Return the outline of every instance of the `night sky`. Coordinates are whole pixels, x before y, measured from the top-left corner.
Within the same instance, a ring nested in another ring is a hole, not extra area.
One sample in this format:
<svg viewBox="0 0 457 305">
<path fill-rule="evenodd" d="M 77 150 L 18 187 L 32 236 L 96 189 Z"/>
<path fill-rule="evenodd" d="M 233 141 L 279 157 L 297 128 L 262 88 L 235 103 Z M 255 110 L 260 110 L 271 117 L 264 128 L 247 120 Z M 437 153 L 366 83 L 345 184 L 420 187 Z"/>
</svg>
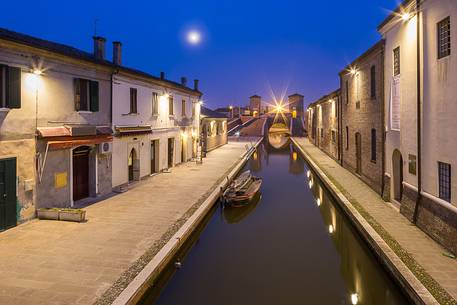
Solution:
<svg viewBox="0 0 457 305">
<path fill-rule="evenodd" d="M 123 42 L 123 64 L 157 75 L 162 71 L 166 71 L 166 77 L 177 81 L 182 76 L 187 76 L 189 80 L 199 78 L 205 102 L 209 107 L 247 104 L 250 95 L 259 94 L 266 100 L 271 100 L 271 88 L 278 97 L 287 89 L 287 94 L 301 93 L 309 103 L 339 87 L 338 72 L 377 41 L 380 37 L 376 30 L 377 25 L 397 6 L 399 0 L 347 0 L 308 1 L 304 0 L 260 1 L 237 0 L 171 1 L 105 1 L 24 0 L 20 1 L 2 1 L 2 10 L 1 27 L 66 44 L 91 52 L 95 20 L 97 19 L 97 34 L 107 38 L 107 57 L 111 59 L 111 42 L 116 39 Z M 184 38 L 188 29 L 196 29 L 202 32 L 202 42 L 196 46 L 189 45 Z"/>
</svg>

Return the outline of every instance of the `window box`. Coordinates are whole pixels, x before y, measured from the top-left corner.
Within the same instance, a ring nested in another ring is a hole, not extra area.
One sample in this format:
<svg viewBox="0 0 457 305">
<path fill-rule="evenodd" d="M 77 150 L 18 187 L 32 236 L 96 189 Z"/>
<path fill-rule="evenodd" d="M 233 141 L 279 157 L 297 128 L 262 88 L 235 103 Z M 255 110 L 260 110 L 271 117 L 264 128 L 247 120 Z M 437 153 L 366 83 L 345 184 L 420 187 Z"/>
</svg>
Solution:
<svg viewBox="0 0 457 305">
<path fill-rule="evenodd" d="M 42 208 L 41 209 L 37 209 L 37 216 L 39 219 L 48 220 L 59 220 L 59 209 L 55 208 L 48 209 Z"/>
<path fill-rule="evenodd" d="M 59 220 L 64 221 L 81 222 L 85 221 L 86 211 L 79 209 L 66 209 L 54 208 L 46 209 L 48 208 L 37 209 L 37 215 L 39 219 L 48 220 Z"/>
</svg>

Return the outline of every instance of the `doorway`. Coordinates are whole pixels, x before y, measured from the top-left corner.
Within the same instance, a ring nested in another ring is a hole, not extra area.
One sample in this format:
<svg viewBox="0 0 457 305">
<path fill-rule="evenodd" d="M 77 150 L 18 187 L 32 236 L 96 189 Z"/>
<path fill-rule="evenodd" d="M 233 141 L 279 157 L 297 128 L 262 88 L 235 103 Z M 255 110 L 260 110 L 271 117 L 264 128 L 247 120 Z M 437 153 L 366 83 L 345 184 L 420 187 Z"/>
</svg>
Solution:
<svg viewBox="0 0 457 305">
<path fill-rule="evenodd" d="M 157 173 L 159 170 L 159 166 L 158 162 L 159 158 L 159 140 L 152 140 L 151 145 L 151 174 Z"/>
<path fill-rule="evenodd" d="M 16 209 L 16 158 L 9 159 L 0 160 L 0 231 L 16 226 L 17 222 Z"/>
<path fill-rule="evenodd" d="M 186 162 L 186 154 L 187 156 L 186 149 L 186 142 L 182 137 L 181 142 L 181 161 L 182 163 Z"/>
<path fill-rule="evenodd" d="M 168 168 L 172 168 L 173 167 L 174 149 L 174 138 L 168 138 Z"/>
<path fill-rule="evenodd" d="M 135 148 L 132 148 L 129 154 L 128 161 L 128 175 L 129 183 L 134 181 L 138 181 L 139 179 L 139 162 Z"/>
<path fill-rule="evenodd" d="M 399 150 L 395 149 L 392 156 L 392 163 L 393 185 L 393 189 L 394 199 L 399 202 L 401 202 L 402 196 L 403 174 L 403 161 L 402 156 Z"/>
<path fill-rule="evenodd" d="M 89 162 L 90 146 L 82 146 L 73 150 L 72 158 L 73 160 L 73 200 L 76 201 L 89 197 Z"/>
<path fill-rule="evenodd" d="M 358 131 L 355 135 L 356 147 L 356 173 L 360 175 L 362 174 L 362 142 L 361 135 Z"/>
</svg>

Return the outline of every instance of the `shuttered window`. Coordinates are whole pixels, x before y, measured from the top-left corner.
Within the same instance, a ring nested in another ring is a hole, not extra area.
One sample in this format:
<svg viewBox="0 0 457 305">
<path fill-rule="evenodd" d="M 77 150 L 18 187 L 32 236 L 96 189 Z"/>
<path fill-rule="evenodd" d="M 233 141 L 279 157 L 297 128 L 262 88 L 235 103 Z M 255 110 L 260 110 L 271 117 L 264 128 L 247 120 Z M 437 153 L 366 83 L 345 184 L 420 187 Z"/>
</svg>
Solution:
<svg viewBox="0 0 457 305">
<path fill-rule="evenodd" d="M 371 98 L 376 98 L 376 67 L 372 65 L 370 73 L 371 76 L 370 80 L 371 82 L 370 86 Z"/>
<path fill-rule="evenodd" d="M 169 96 L 169 115 L 173 115 L 174 113 L 174 108 L 173 105 L 174 107 L 173 103 L 174 105 L 174 100 L 173 96 Z"/>
<path fill-rule="evenodd" d="M 377 139 L 376 133 L 376 129 L 372 129 L 371 132 L 371 161 L 376 162 L 377 158 L 377 148 L 376 137 Z"/>
<path fill-rule="evenodd" d="M 137 108 L 137 89 L 135 88 L 130 88 L 130 113 L 134 114 L 138 113 Z"/>
<path fill-rule="evenodd" d="M 438 59 L 443 58 L 449 56 L 451 53 L 451 30 L 450 17 L 448 17 L 438 23 L 437 28 L 438 32 L 437 36 L 438 40 Z"/>
<path fill-rule="evenodd" d="M 181 107 L 182 109 L 182 116 L 185 117 L 186 115 L 186 102 L 183 98 Z"/>
<path fill-rule="evenodd" d="M 74 79 L 75 95 L 75 111 L 84 111 L 99 112 L 99 82 L 85 79 L 77 78 Z"/>
<path fill-rule="evenodd" d="M 21 72 L 20 68 L 5 66 L 0 66 L 0 108 L 21 108 Z"/>
<path fill-rule="evenodd" d="M 446 201 L 451 202 L 451 165 L 447 163 L 442 162 L 438 162 L 438 166 L 439 188 L 439 198 L 440 198 Z"/>
<path fill-rule="evenodd" d="M 152 94 L 152 113 L 153 115 L 157 115 L 158 113 L 158 107 L 159 109 L 158 104 L 159 102 L 158 93 L 154 92 Z"/>
<path fill-rule="evenodd" d="M 394 76 L 400 75 L 401 71 L 400 66 L 400 47 L 398 47 L 393 50 L 393 68 Z"/>
</svg>

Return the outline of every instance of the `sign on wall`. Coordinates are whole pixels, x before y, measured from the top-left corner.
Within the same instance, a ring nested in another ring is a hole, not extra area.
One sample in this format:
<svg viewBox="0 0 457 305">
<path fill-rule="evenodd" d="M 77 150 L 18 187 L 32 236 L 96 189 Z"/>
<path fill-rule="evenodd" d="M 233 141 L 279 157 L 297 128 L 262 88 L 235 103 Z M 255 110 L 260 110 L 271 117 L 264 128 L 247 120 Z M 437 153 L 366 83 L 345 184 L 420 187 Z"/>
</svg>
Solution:
<svg viewBox="0 0 457 305">
<path fill-rule="evenodd" d="M 67 172 L 58 172 L 60 173 L 55 173 L 55 187 L 56 189 L 66 187 L 67 185 Z"/>
<path fill-rule="evenodd" d="M 401 90 L 400 83 L 400 75 L 393 77 L 391 85 L 390 109 L 390 124 L 391 130 L 400 131 L 400 125 L 401 103 L 400 88 Z"/>
</svg>

